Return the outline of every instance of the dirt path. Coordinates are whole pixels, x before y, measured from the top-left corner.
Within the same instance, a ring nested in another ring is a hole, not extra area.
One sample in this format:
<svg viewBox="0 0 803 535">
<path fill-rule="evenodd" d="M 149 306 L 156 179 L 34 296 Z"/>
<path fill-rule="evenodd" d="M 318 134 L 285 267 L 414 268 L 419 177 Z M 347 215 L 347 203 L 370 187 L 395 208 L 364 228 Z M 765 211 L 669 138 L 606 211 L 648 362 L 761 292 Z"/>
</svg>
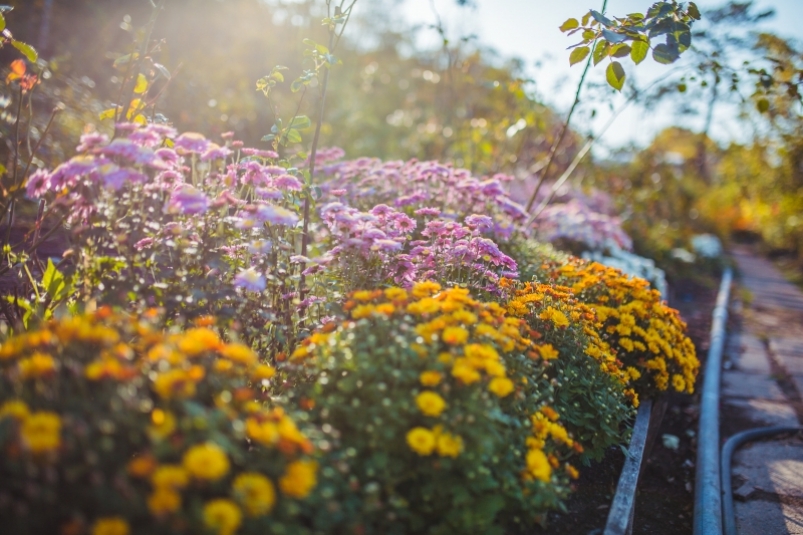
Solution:
<svg viewBox="0 0 803 535">
<path fill-rule="evenodd" d="M 803 292 L 785 280 L 781 273 L 768 261 L 756 255 L 747 247 L 738 247 L 731 251 L 737 265 L 742 292 L 737 292 L 733 303 L 737 329 L 729 335 L 722 386 L 722 410 L 721 433 L 723 441 L 738 432 L 756 427 L 775 426 L 795 426 L 803 424 L 803 405 L 800 394 L 803 389 Z M 732 470 L 737 528 L 739 535 L 791 534 L 803 535 L 803 437 L 787 436 L 747 444 L 735 454 Z"/>
</svg>

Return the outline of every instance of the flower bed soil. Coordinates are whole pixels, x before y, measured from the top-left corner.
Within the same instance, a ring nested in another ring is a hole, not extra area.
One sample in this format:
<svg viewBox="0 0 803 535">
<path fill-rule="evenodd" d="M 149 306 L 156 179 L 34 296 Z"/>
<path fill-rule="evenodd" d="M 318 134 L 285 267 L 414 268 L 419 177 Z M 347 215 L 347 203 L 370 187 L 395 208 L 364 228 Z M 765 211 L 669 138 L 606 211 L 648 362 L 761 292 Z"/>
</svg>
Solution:
<svg viewBox="0 0 803 535">
<path fill-rule="evenodd" d="M 642 535 L 679 535 L 692 533 L 694 478 L 696 455 L 696 434 L 699 409 L 699 387 L 702 383 L 702 377 L 698 377 L 698 392 L 693 396 L 670 394 L 667 399 L 668 405 L 639 482 L 633 532 Z M 602 534 L 624 460 L 623 452 L 618 448 L 611 448 L 603 460 L 589 467 L 582 467 L 576 491 L 567 502 L 567 513 L 551 513 L 542 528 L 534 532 L 538 535 L 598 535 Z M 670 305 L 678 309 L 688 325 L 688 333 L 694 342 L 698 357 L 703 363 L 708 349 L 712 315 L 716 300 L 718 278 L 679 281 L 674 285 Z M 670 435 L 680 439 L 676 450 L 663 445 L 663 435 Z"/>
</svg>

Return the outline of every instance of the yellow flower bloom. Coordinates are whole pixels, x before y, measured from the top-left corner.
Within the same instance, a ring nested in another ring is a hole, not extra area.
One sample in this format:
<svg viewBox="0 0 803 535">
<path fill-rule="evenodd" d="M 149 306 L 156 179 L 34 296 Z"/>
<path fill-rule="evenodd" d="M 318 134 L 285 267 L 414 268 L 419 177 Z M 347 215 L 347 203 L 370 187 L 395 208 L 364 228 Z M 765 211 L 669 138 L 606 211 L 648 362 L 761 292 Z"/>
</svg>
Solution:
<svg viewBox="0 0 803 535">
<path fill-rule="evenodd" d="M 242 504 L 245 511 L 249 516 L 259 516 L 267 514 L 271 511 L 274 506 L 276 499 L 276 493 L 272 482 L 266 477 L 258 473 L 241 473 L 234 481 L 232 486 L 235 498 Z"/>
<path fill-rule="evenodd" d="M 181 465 L 160 465 L 151 476 L 151 483 L 155 488 L 180 489 L 185 488 L 189 482 L 189 474 Z"/>
<path fill-rule="evenodd" d="M 376 306 L 376 312 L 383 315 L 388 316 L 392 316 L 396 309 L 394 305 L 390 303 L 383 303 Z"/>
<path fill-rule="evenodd" d="M 157 487 L 152 494 L 147 497 L 147 506 L 152 515 L 159 517 L 172 513 L 181 508 L 181 495 L 173 489 L 165 487 Z"/>
<path fill-rule="evenodd" d="M 682 375 L 677 374 L 672 375 L 672 382 L 674 389 L 678 392 L 684 392 L 686 386 L 686 382 Z"/>
<path fill-rule="evenodd" d="M 260 382 L 271 378 L 275 375 L 276 371 L 274 367 L 264 364 L 259 364 L 251 373 L 251 380 L 255 382 Z"/>
<path fill-rule="evenodd" d="M 60 418 L 56 413 L 50 412 L 36 412 L 29 415 L 23 422 L 21 433 L 22 438 L 25 445 L 29 450 L 35 454 L 43 453 L 53 451 L 59 448 L 61 441 L 60 433 L 62 424 Z"/>
<path fill-rule="evenodd" d="M 22 379 L 39 378 L 50 374 L 55 371 L 56 364 L 52 356 L 40 352 L 36 352 L 30 357 L 19 362 L 19 368 Z"/>
<path fill-rule="evenodd" d="M 485 360 L 491 360 L 496 361 L 500 359 L 499 354 L 494 347 L 488 344 L 470 344 L 465 346 L 464 351 L 466 358 L 470 359 Z"/>
<path fill-rule="evenodd" d="M 434 392 L 430 391 L 423 391 L 416 398 L 416 404 L 419 409 L 425 415 L 435 417 L 439 416 L 446 409 L 446 403 L 441 396 Z"/>
<path fill-rule="evenodd" d="M 440 284 L 436 283 L 432 281 L 424 281 L 415 283 L 411 291 L 414 297 L 421 298 L 428 297 L 438 292 L 441 288 Z"/>
<path fill-rule="evenodd" d="M 488 387 L 489 391 L 493 393 L 499 397 L 504 397 L 510 394 L 514 390 L 514 386 L 513 382 L 509 379 L 505 377 L 494 377 L 490 382 Z"/>
<path fill-rule="evenodd" d="M 528 472 L 534 477 L 544 482 L 549 482 L 551 477 L 552 469 L 549 463 L 548 457 L 539 449 L 529 449 L 526 455 L 526 463 Z"/>
<path fill-rule="evenodd" d="M 364 305 L 359 305 L 354 308 L 351 313 L 352 318 L 356 320 L 367 318 L 371 316 L 375 310 L 375 306 L 370 304 L 366 304 Z"/>
<path fill-rule="evenodd" d="M 441 308 L 440 303 L 435 299 L 427 297 L 409 304 L 407 307 L 407 311 L 412 314 L 421 315 L 437 313 Z"/>
<path fill-rule="evenodd" d="M 170 369 L 157 375 L 153 382 L 153 387 L 157 394 L 164 399 L 171 399 L 175 398 L 182 399 L 189 398 L 195 395 L 196 390 L 194 380 L 193 382 L 186 371 L 181 369 Z"/>
<path fill-rule="evenodd" d="M 182 462 L 185 469 L 194 477 L 198 479 L 217 481 L 229 472 L 229 461 L 224 451 L 218 446 L 210 441 L 205 443 L 196 445 L 191 448 L 184 454 Z"/>
<path fill-rule="evenodd" d="M 223 357 L 235 362 L 246 365 L 253 365 L 257 360 L 257 355 L 251 348 L 243 344 L 230 344 L 223 347 L 220 351 L 220 353 Z"/>
<path fill-rule="evenodd" d="M 536 347 L 540 355 L 543 360 L 553 360 L 559 358 L 559 352 L 550 344 L 546 344 Z"/>
<path fill-rule="evenodd" d="M 401 300 L 406 300 L 408 297 L 407 291 L 401 288 L 393 287 L 385 290 L 384 292 L 387 299 L 392 301 Z"/>
<path fill-rule="evenodd" d="M 282 492 L 289 496 L 300 499 L 306 498 L 317 483 L 317 464 L 312 461 L 304 460 L 302 461 L 294 461 L 288 466 L 286 471 L 279 481 L 279 486 Z"/>
<path fill-rule="evenodd" d="M 241 525 L 242 519 L 242 513 L 239 508 L 233 501 L 226 499 L 216 499 L 208 502 L 204 505 L 203 514 L 204 524 L 218 535 L 233 535 Z"/>
<path fill-rule="evenodd" d="M 217 350 L 222 347 L 222 342 L 217 334 L 213 331 L 207 328 L 198 327 L 190 329 L 180 336 L 178 342 L 178 350 L 189 356 L 194 356 L 207 351 Z"/>
<path fill-rule="evenodd" d="M 504 377 L 506 370 L 504 365 L 500 362 L 492 360 L 487 360 L 482 363 L 485 370 L 488 375 L 494 377 Z"/>
<path fill-rule="evenodd" d="M 130 528 L 126 520 L 121 517 L 105 517 L 99 519 L 94 523 L 91 531 L 92 535 L 128 535 L 130 532 Z"/>
<path fill-rule="evenodd" d="M 276 423 L 269 421 L 264 421 L 260 422 L 257 418 L 248 418 L 246 421 L 246 433 L 248 437 L 265 446 L 273 446 L 279 441 L 279 431 Z"/>
<path fill-rule="evenodd" d="M 437 436 L 437 451 L 439 456 L 456 458 L 462 451 L 463 447 L 463 442 L 461 437 L 457 435 L 452 435 L 448 433 L 442 433 Z"/>
<path fill-rule="evenodd" d="M 449 345 L 459 345 L 463 344 L 467 341 L 469 333 L 465 328 L 458 326 L 454 326 L 452 327 L 447 327 L 442 334 L 442 340 Z"/>
<path fill-rule="evenodd" d="M 451 371 L 451 375 L 462 382 L 464 384 L 471 384 L 480 380 L 481 376 L 479 372 L 464 358 L 460 358 L 455 360 Z"/>
<path fill-rule="evenodd" d="M 406 438 L 407 443 L 411 449 L 421 456 L 427 456 L 432 453 L 436 446 L 436 438 L 434 433 L 428 429 L 421 427 L 415 427 L 407 433 Z"/>
<path fill-rule="evenodd" d="M 291 360 L 298 360 L 307 357 L 310 353 L 308 347 L 303 345 L 299 345 L 301 346 L 296 347 L 290 357 Z"/>
<path fill-rule="evenodd" d="M 26 404 L 20 400 L 9 400 L 0 407 L 0 420 L 6 417 L 14 418 L 19 421 L 23 421 L 29 416 L 30 412 Z"/>
<path fill-rule="evenodd" d="M 358 301 L 369 301 L 373 299 L 373 292 L 366 290 L 356 291 L 352 294 L 352 298 Z"/>
<path fill-rule="evenodd" d="M 151 419 L 152 425 L 148 427 L 147 432 L 150 437 L 154 440 L 163 440 L 171 435 L 175 431 L 176 425 L 176 420 L 172 413 L 159 409 L 155 409 L 151 414 Z"/>
<path fill-rule="evenodd" d="M 539 316 L 540 318 L 546 320 L 551 320 L 555 327 L 567 327 L 569 323 L 568 319 L 563 312 L 560 311 L 549 305 Z"/>
<path fill-rule="evenodd" d="M 442 380 L 442 375 L 439 371 L 429 370 L 421 373 L 419 378 L 422 385 L 430 387 L 439 385 Z M 0 411 L 0 416 L 2 413 Z"/>
</svg>

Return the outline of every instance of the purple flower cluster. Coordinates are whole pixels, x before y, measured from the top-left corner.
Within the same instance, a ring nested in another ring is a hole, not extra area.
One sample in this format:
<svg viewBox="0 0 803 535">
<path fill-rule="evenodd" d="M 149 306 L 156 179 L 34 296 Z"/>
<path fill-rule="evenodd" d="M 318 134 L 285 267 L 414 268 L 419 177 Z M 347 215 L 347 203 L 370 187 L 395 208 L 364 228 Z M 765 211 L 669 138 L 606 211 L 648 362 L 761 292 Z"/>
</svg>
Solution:
<svg viewBox="0 0 803 535">
<path fill-rule="evenodd" d="M 527 234 L 523 224 L 527 218 L 524 208 L 508 196 L 503 184 L 512 180 L 510 176 L 499 174 L 489 178 L 479 179 L 471 175 L 470 171 L 431 161 L 422 162 L 417 160 L 383 162 L 377 159 L 362 158 L 355 160 L 334 163 L 323 168 L 323 173 L 330 178 L 322 187 L 325 194 L 364 210 L 381 203 L 389 204 L 401 209 L 405 207 L 435 209 L 445 216 L 456 218 L 462 218 L 474 213 L 482 213 L 490 215 L 494 223 L 484 231 L 495 237 L 505 239 L 516 231 Z"/>
<path fill-rule="evenodd" d="M 583 243 L 588 250 L 596 251 L 605 249 L 606 243 L 613 242 L 620 248 L 626 250 L 632 250 L 632 240 L 626 232 L 622 229 L 621 220 L 617 217 L 594 211 L 579 199 L 572 199 L 567 202 L 548 206 L 541 212 L 536 220 L 537 234 L 540 239 L 551 242 L 564 239 Z"/>
<path fill-rule="evenodd" d="M 351 281 L 354 287 L 368 287 L 390 282 L 403 286 L 410 286 L 416 281 L 429 279 L 464 284 L 497 293 L 499 277 L 518 278 L 517 266 L 514 260 L 500 251 L 496 243 L 481 234 L 494 224 L 490 217 L 473 214 L 465 218 L 465 225 L 441 216 L 437 209 L 423 208 L 416 211 L 419 220 L 414 219 L 397 209 L 384 204 L 376 205 L 368 211 L 362 211 L 339 202 L 331 202 L 321 208 L 321 217 L 327 228 L 331 247 L 307 272 L 312 273 L 324 270 L 335 273 L 337 279 Z"/>
</svg>

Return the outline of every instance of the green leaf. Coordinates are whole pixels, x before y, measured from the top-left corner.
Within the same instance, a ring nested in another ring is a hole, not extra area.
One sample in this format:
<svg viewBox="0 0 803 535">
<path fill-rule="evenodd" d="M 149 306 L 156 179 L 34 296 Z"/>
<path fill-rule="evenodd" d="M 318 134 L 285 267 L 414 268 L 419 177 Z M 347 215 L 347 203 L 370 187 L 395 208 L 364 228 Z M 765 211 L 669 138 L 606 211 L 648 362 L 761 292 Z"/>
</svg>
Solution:
<svg viewBox="0 0 803 535">
<path fill-rule="evenodd" d="M 609 54 L 609 56 L 613 57 L 620 58 L 628 56 L 631 52 L 631 47 L 624 43 L 619 43 L 611 47 Z"/>
<path fill-rule="evenodd" d="M 597 11 L 595 10 L 590 10 L 591 15 L 596 21 L 605 26 L 608 27 L 613 25 L 613 22 Z"/>
<path fill-rule="evenodd" d="M 678 58 L 678 54 L 670 49 L 670 47 L 663 43 L 656 46 L 653 50 L 653 59 L 657 62 L 663 64 L 671 64 Z"/>
<path fill-rule="evenodd" d="M 769 110 L 770 106 L 769 102 L 766 98 L 762 98 L 757 101 L 756 106 L 757 110 L 761 113 L 765 113 Z"/>
<path fill-rule="evenodd" d="M 284 77 L 282 73 L 278 71 L 275 71 L 270 74 L 270 78 L 280 83 L 284 82 Z"/>
<path fill-rule="evenodd" d="M 38 58 L 38 54 L 36 50 L 31 46 L 25 43 L 16 40 L 12 40 L 11 45 L 23 54 L 31 63 L 35 63 Z"/>
<path fill-rule="evenodd" d="M 606 79 L 610 86 L 619 91 L 622 89 L 625 81 L 625 73 L 623 68 L 618 61 L 611 62 L 606 70 Z"/>
<path fill-rule="evenodd" d="M 597 33 L 593 30 L 588 29 L 583 31 L 582 36 L 585 41 L 591 41 L 595 39 L 597 35 Z"/>
<path fill-rule="evenodd" d="M 687 92 L 686 91 L 687 89 L 687 85 L 684 83 L 679 83 L 677 86 L 678 91 L 681 93 Z"/>
<path fill-rule="evenodd" d="M 4 30 L 6 27 L 6 22 L 4 17 L 1 12 L 0 15 L 0 32 Z"/>
<path fill-rule="evenodd" d="M 287 133 L 286 138 L 288 142 L 294 144 L 302 142 L 302 138 L 300 133 L 295 129 L 290 129 Z"/>
<path fill-rule="evenodd" d="M 700 20 L 701 19 L 701 15 L 698 8 L 694 2 L 689 2 L 688 8 L 687 11 L 689 15 L 690 16 L 694 19 L 696 20 Z"/>
<path fill-rule="evenodd" d="M 303 129 L 307 128 L 311 126 L 310 118 L 304 115 L 300 115 L 302 116 L 297 116 L 293 118 L 290 124 L 291 128 Z"/>
<path fill-rule="evenodd" d="M 583 16 L 581 20 L 583 26 L 587 26 L 590 20 L 591 14 L 590 12 L 589 12 L 584 15 Z"/>
<path fill-rule="evenodd" d="M 588 56 L 590 52 L 590 48 L 586 46 L 580 47 L 573 50 L 570 55 L 570 66 L 580 62 L 584 60 Z"/>
<path fill-rule="evenodd" d="M 66 291 L 67 286 L 65 278 L 58 270 L 52 260 L 53 259 L 48 259 L 48 264 L 42 279 L 42 283 L 52 301 L 58 301 L 65 297 L 66 297 Z"/>
<path fill-rule="evenodd" d="M 602 35 L 605 39 L 611 43 L 619 43 L 625 41 L 628 36 L 614 32 L 607 29 L 602 29 Z"/>
<path fill-rule="evenodd" d="M 649 51 L 649 43 L 646 41 L 638 40 L 632 42 L 630 54 L 632 61 L 637 65 L 641 63 L 646 57 Z"/>
<path fill-rule="evenodd" d="M 559 28 L 561 32 L 565 32 L 580 27 L 579 22 L 574 18 L 570 18 L 564 22 Z"/>
<path fill-rule="evenodd" d="M 6 173 L 7 169 L 6 168 L 3 164 L 0 164 L 0 176 L 1 176 Z"/>
<path fill-rule="evenodd" d="M 595 66 L 601 62 L 604 57 L 607 57 L 607 53 L 610 45 L 607 41 L 601 40 L 596 44 L 593 54 L 593 60 Z"/>
<path fill-rule="evenodd" d="M 291 90 L 294 94 L 295 93 L 301 90 L 304 85 L 304 82 L 300 79 L 295 79 L 291 84 Z"/>
</svg>

